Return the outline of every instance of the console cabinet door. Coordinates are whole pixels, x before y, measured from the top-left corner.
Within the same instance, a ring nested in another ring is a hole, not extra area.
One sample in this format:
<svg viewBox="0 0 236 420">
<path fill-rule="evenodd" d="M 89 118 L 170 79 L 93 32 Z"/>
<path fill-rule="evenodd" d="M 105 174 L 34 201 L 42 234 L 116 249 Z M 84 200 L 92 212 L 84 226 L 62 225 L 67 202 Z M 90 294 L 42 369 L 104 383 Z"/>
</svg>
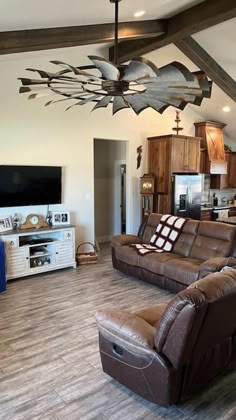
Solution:
<svg viewBox="0 0 236 420">
<path fill-rule="evenodd" d="M 26 247 L 22 247 L 20 248 L 6 248 L 6 274 L 8 278 L 23 275 L 28 272 L 29 268 L 29 249 Z"/>
</svg>

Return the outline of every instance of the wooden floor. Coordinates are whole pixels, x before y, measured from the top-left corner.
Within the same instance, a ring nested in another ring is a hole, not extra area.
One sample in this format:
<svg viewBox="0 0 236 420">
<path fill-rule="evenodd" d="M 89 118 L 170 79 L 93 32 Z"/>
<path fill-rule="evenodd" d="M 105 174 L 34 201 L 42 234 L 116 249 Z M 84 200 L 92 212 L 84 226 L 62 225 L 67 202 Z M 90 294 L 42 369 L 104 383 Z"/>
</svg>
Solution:
<svg viewBox="0 0 236 420">
<path fill-rule="evenodd" d="M 98 264 L 81 267 L 9 282 L 6 293 L 0 294 L 0 420 L 31 420 L 80 420 L 98 419 L 102 420 L 167 419 L 197 419 L 201 420 L 236 419 L 236 373 L 231 373 L 213 382 L 209 388 L 188 402 L 166 409 L 145 401 L 103 373 L 100 363 L 95 320 L 95 314 L 98 308 L 113 306 L 133 310 L 162 301 L 171 294 L 152 285 L 126 276 L 112 269 L 110 255 L 107 247 L 102 250 Z"/>
</svg>

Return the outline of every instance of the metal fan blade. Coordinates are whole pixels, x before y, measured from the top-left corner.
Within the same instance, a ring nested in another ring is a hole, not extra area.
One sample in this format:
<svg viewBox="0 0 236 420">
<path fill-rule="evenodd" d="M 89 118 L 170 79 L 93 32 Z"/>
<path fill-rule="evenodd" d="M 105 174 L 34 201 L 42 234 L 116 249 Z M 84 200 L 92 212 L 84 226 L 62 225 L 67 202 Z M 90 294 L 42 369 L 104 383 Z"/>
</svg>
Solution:
<svg viewBox="0 0 236 420">
<path fill-rule="evenodd" d="M 115 81 L 120 79 L 120 72 L 119 70 L 114 64 L 107 60 L 101 57 L 95 56 L 87 56 L 100 71 L 104 79 Z"/>
<path fill-rule="evenodd" d="M 39 97 L 45 97 L 53 95 L 53 92 L 49 91 L 51 92 L 39 93 L 31 93 L 28 97 L 29 100 L 41 98 Z"/>
<path fill-rule="evenodd" d="M 142 78 L 156 77 L 159 71 L 158 69 L 153 63 L 146 59 L 142 57 L 137 57 L 139 58 L 132 59 L 128 65 L 126 66 L 122 80 L 130 82 L 131 81 L 136 81 Z"/>
<path fill-rule="evenodd" d="M 37 85 L 48 84 L 48 81 L 45 81 L 41 79 L 36 79 L 22 78 L 18 78 L 18 80 L 20 80 L 23 86 Z"/>
<path fill-rule="evenodd" d="M 143 99 L 141 95 L 126 95 L 125 98 L 126 101 L 136 114 L 137 116 L 140 113 L 149 106 Z"/>
<path fill-rule="evenodd" d="M 167 109 L 169 105 L 167 105 L 164 103 L 158 100 L 151 99 L 149 98 L 147 102 L 149 106 L 149 107 L 153 108 L 153 109 L 161 114 L 166 110 L 164 109 Z"/>
<path fill-rule="evenodd" d="M 158 100 L 166 104 L 168 104 L 178 108 L 181 106 L 182 101 L 171 96 L 168 96 L 168 92 L 167 90 L 166 95 L 158 95 L 154 92 L 145 92 L 143 95 L 143 99 L 144 97 L 147 102 L 150 100 Z"/>
<path fill-rule="evenodd" d="M 52 63 L 63 67 L 68 70 L 73 72 L 76 75 L 87 77 L 96 80 L 100 80 L 100 77 L 92 74 L 93 73 L 87 73 L 89 72 L 80 69 L 80 67 L 76 67 L 71 65 L 64 62 L 58 61 L 59 60 L 54 60 L 50 62 Z"/>
<path fill-rule="evenodd" d="M 94 106 L 94 109 L 93 107 L 92 111 L 99 108 L 106 108 L 109 104 L 112 98 L 112 96 L 108 95 L 104 97 Z"/>
<path fill-rule="evenodd" d="M 113 115 L 120 110 L 125 108 L 129 108 L 129 106 L 126 101 L 125 98 L 127 97 L 121 96 L 115 96 L 113 99 Z"/>
<path fill-rule="evenodd" d="M 37 69 L 29 68 L 25 69 L 28 71 L 37 72 L 41 77 L 42 78 L 48 78 L 50 79 L 56 77 L 57 74 L 41 70 Z"/>
</svg>

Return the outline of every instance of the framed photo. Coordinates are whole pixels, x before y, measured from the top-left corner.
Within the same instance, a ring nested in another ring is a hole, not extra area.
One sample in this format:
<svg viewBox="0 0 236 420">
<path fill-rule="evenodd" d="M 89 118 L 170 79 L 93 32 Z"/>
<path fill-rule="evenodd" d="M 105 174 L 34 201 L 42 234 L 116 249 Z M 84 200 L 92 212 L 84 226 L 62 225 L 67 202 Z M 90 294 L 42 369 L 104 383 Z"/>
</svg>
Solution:
<svg viewBox="0 0 236 420">
<path fill-rule="evenodd" d="M 53 226 L 58 225 L 65 225 L 70 224 L 70 213 L 67 211 L 53 211 L 52 213 L 51 211 L 52 218 L 52 222 L 51 222 Z"/>
<path fill-rule="evenodd" d="M 10 216 L 0 216 L 0 232 L 9 231 L 13 229 L 13 227 L 12 220 Z"/>
</svg>

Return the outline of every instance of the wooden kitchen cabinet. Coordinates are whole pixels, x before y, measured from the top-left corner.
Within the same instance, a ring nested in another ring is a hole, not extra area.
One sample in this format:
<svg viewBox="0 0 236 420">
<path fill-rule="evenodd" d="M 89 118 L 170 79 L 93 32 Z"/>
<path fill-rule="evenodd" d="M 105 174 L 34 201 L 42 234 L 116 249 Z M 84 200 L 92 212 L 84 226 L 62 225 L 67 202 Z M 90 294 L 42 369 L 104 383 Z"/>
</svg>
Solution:
<svg viewBox="0 0 236 420">
<path fill-rule="evenodd" d="M 224 141 L 222 128 L 223 129 L 226 125 L 223 123 L 212 121 L 204 121 L 202 122 L 194 123 L 195 127 L 195 135 L 202 137 L 201 144 L 201 148 L 207 148 L 209 161 L 214 162 L 221 162 L 225 160 Z"/>
<path fill-rule="evenodd" d="M 227 174 L 225 174 L 211 175 L 211 179 L 210 186 L 213 189 L 219 189 L 236 188 L 236 152 L 225 152 L 225 159 L 227 163 Z"/>
<path fill-rule="evenodd" d="M 228 213 L 228 217 L 235 217 L 236 215 L 236 207 L 232 207 L 234 208 L 230 208 Z"/>
<path fill-rule="evenodd" d="M 208 209 L 210 210 L 201 210 L 200 215 L 200 220 L 209 221 L 213 220 L 212 219 L 212 209 Z"/>
<path fill-rule="evenodd" d="M 148 137 L 148 172 L 153 174 L 157 179 L 157 190 L 154 199 L 154 210 L 164 214 L 171 212 L 171 198 L 172 176 L 173 173 L 199 173 L 200 169 L 200 144 L 201 138 L 195 137 L 176 135 L 166 135 L 162 136 Z"/>
<path fill-rule="evenodd" d="M 198 173 L 200 168 L 200 139 L 188 137 L 176 136 L 172 136 L 171 147 L 171 158 L 172 172 L 178 172 L 182 173 L 185 172 Z"/>
</svg>

